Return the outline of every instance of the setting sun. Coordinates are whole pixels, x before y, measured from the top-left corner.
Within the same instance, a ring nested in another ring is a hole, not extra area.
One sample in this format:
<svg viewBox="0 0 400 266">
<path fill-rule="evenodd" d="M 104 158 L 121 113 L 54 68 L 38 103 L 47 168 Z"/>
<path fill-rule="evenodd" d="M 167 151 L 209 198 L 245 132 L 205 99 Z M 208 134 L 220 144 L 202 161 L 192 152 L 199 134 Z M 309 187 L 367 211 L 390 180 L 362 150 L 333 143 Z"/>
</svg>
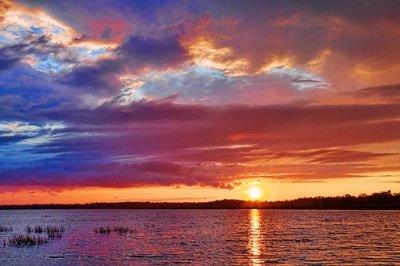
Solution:
<svg viewBox="0 0 400 266">
<path fill-rule="evenodd" d="M 251 200 L 259 200 L 261 197 L 262 193 L 260 189 L 261 188 L 255 187 L 253 187 L 248 190 L 248 194 Z"/>
</svg>

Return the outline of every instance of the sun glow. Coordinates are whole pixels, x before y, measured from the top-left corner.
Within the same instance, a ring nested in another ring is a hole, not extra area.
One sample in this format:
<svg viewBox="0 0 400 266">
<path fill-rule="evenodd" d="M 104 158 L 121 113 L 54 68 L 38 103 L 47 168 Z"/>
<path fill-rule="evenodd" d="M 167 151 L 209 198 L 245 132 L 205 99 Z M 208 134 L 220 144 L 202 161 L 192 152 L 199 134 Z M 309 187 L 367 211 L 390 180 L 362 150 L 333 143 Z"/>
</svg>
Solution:
<svg viewBox="0 0 400 266">
<path fill-rule="evenodd" d="M 248 190 L 248 194 L 251 200 L 259 200 L 261 198 L 262 194 L 262 193 L 259 187 L 252 187 Z"/>
</svg>

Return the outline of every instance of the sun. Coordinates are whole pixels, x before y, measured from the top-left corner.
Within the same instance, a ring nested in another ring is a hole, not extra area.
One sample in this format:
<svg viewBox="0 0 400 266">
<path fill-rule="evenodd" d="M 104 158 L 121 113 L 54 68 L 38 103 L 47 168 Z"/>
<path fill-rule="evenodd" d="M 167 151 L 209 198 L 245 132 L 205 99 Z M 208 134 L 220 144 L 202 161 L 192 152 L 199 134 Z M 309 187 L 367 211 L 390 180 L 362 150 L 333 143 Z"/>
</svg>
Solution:
<svg viewBox="0 0 400 266">
<path fill-rule="evenodd" d="M 262 193 L 259 187 L 252 187 L 248 190 L 248 194 L 251 200 L 259 200 L 261 197 Z"/>
</svg>

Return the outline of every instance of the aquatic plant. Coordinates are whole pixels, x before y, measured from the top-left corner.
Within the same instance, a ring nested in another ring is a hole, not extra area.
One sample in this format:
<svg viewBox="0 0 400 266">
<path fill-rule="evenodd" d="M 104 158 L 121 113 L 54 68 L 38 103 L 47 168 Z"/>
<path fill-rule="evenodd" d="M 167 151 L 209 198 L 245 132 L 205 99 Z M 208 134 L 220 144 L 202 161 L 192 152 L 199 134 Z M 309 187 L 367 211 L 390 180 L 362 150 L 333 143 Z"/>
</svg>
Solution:
<svg viewBox="0 0 400 266">
<path fill-rule="evenodd" d="M 39 233 L 37 234 L 44 233 L 55 233 L 53 232 L 59 233 L 63 233 L 65 230 L 66 229 L 62 226 L 43 226 L 37 225 L 33 227 L 32 226 L 28 226 L 25 228 L 25 232 L 28 233 Z"/>
<path fill-rule="evenodd" d="M 43 227 L 39 225 L 35 225 L 34 227 L 30 226 L 28 226 L 25 228 L 25 232 L 28 233 L 43 233 L 45 231 L 45 227 Z"/>
<path fill-rule="evenodd" d="M 94 228 L 94 232 L 97 234 L 109 234 L 111 233 L 111 229 L 108 225 L 107 227 L 96 227 Z"/>
<path fill-rule="evenodd" d="M 25 228 L 25 232 L 29 234 L 34 233 L 40 234 L 43 233 L 47 233 L 49 239 L 60 238 L 61 238 L 63 233 L 65 230 L 66 229 L 62 226 L 43 226 L 37 225 L 33 227 L 32 226 L 28 226 Z"/>
<path fill-rule="evenodd" d="M 53 239 L 58 238 L 58 239 L 62 238 L 62 232 L 47 232 L 48 237 L 49 239 Z"/>
<path fill-rule="evenodd" d="M 47 238 L 43 236 L 38 236 L 27 234 L 19 234 L 8 238 L 8 239 L 3 241 L 3 245 L 6 246 L 16 246 L 14 247 L 29 246 L 40 245 L 44 244 L 48 242 Z"/>
<path fill-rule="evenodd" d="M 121 234 L 133 233 L 135 231 L 129 228 L 130 227 L 116 226 L 113 229 L 113 230 L 109 227 L 111 226 L 106 226 L 108 227 L 96 227 L 94 228 L 94 232 L 97 234 L 110 234 L 112 231 Z"/>
<path fill-rule="evenodd" d="M 35 234 L 36 233 L 43 233 L 45 230 L 45 228 L 41 226 L 37 225 L 34 227 Z"/>
<path fill-rule="evenodd" d="M 116 226 L 118 227 L 114 227 L 114 232 L 119 232 L 117 233 L 123 234 L 130 233 L 131 231 L 128 227 Z"/>
<path fill-rule="evenodd" d="M 54 239 L 55 238 L 61 238 L 63 233 L 65 230 L 66 229 L 62 226 L 47 226 L 46 229 L 46 233 L 47 231 L 48 238 Z"/>
<path fill-rule="evenodd" d="M 48 233 L 63 233 L 65 230 L 66 229 L 62 226 L 46 226 L 45 231 Z"/>
<path fill-rule="evenodd" d="M 0 232 L 6 232 L 13 231 L 13 228 L 12 227 L 8 227 L 0 225 Z"/>
</svg>

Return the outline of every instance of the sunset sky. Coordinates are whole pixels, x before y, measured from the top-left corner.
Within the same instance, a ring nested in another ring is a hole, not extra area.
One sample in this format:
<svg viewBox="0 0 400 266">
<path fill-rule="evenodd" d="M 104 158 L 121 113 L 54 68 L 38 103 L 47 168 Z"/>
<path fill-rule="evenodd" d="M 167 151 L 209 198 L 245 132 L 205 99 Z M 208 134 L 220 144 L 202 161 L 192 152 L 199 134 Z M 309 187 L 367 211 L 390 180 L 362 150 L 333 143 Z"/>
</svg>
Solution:
<svg viewBox="0 0 400 266">
<path fill-rule="evenodd" d="M 151 1 L 75 1 L 10 1 L 0 0 L 0 204 L 53 203 L 70 203 L 104 201 L 204 201 L 227 198 L 248 199 L 247 191 L 253 187 L 261 188 L 263 200 L 289 199 L 303 196 L 334 195 L 369 193 L 390 190 L 400 193 L 400 1 L 248 1 Z"/>
</svg>

